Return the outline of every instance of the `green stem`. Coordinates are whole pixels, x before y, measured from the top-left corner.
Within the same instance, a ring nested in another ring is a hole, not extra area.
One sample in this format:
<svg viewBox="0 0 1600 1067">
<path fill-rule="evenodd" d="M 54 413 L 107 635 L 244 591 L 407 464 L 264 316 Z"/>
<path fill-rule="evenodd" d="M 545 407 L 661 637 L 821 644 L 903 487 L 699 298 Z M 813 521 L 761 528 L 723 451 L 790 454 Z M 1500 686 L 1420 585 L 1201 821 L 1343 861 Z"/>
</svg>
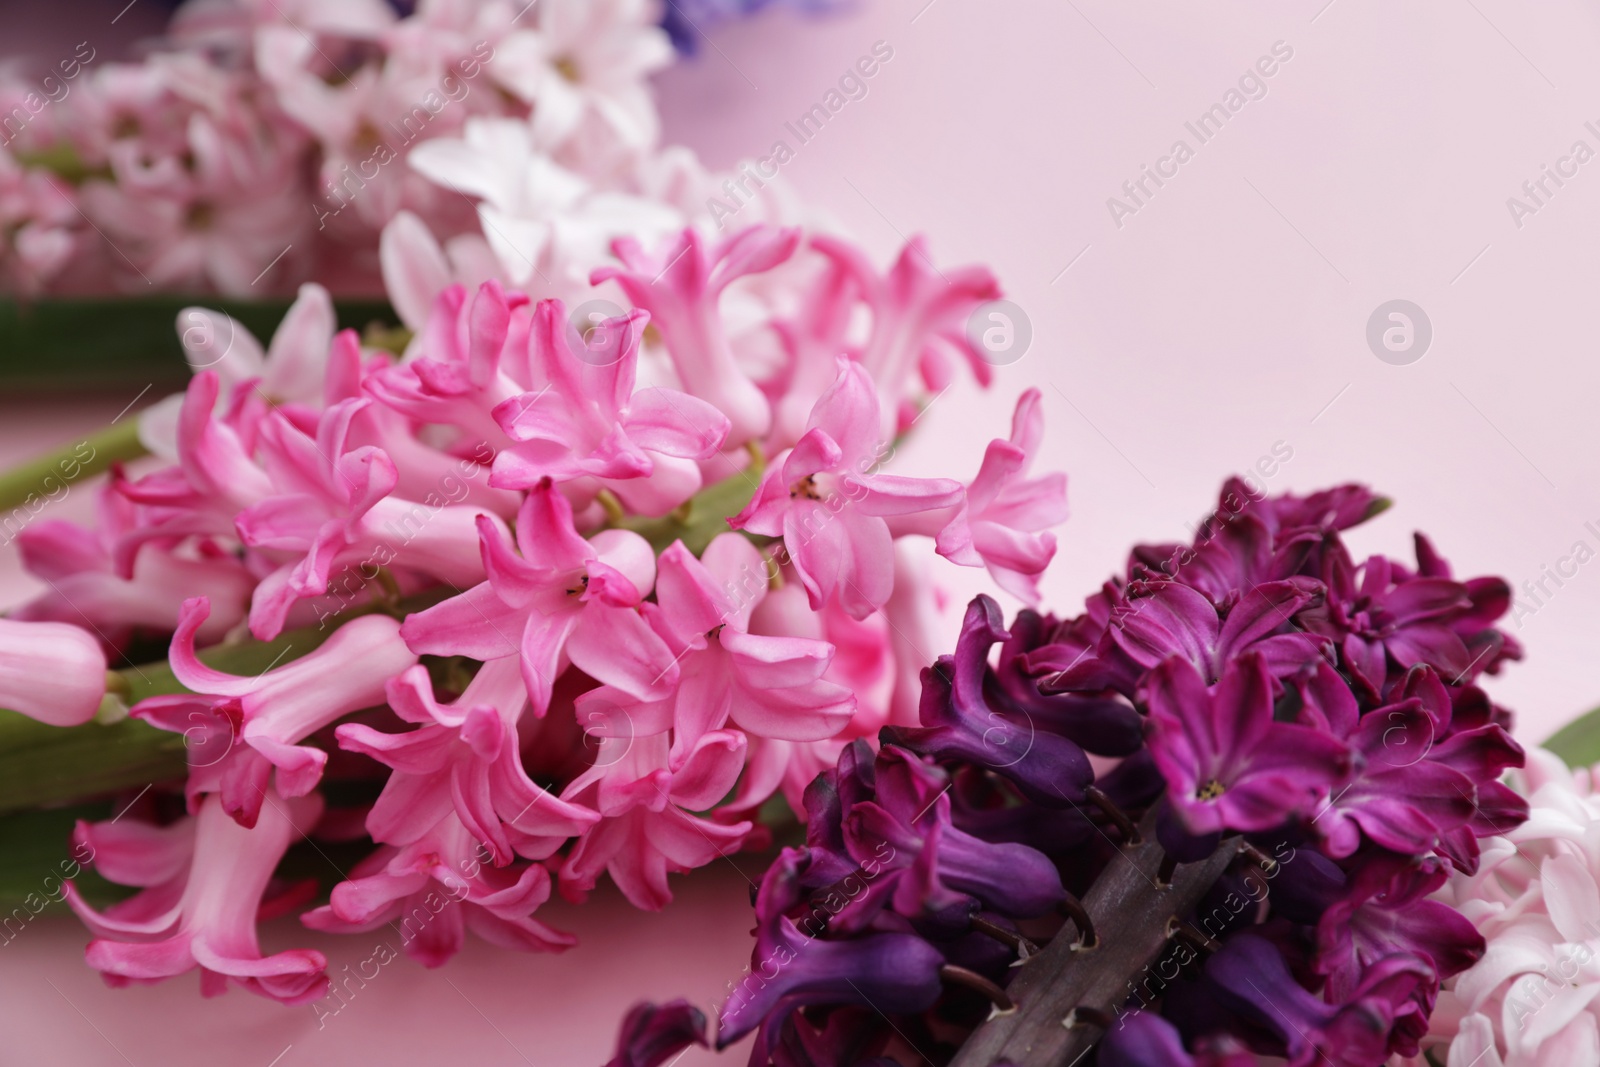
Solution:
<svg viewBox="0 0 1600 1067">
<path fill-rule="evenodd" d="M 155 728 L 132 717 L 65 728 L 46 725 L 12 711 L 0 709 L 0 815 L 28 809 L 47 808 L 186 777 L 185 736 Z M 291 630 L 268 642 L 248 641 L 215 646 L 197 653 L 203 663 L 231 674 L 253 676 L 307 654 L 321 645 L 338 627 L 331 625 Z M 130 706 L 148 697 L 186 692 L 167 661 L 128 667 L 116 672 L 119 681 L 111 686 Z M 415 595 L 395 605 L 394 611 L 402 615 L 428 607 L 444 598 L 448 589 Z M 341 621 L 384 609 L 385 605 L 371 605 L 347 612 Z"/>
<path fill-rule="evenodd" d="M 47 504 L 64 497 L 73 483 L 104 472 L 116 463 L 128 461 L 148 454 L 138 436 L 137 417 L 118 420 L 103 430 L 0 474 L 0 512 L 11 512 L 21 508 L 33 513 Z"/>
</svg>

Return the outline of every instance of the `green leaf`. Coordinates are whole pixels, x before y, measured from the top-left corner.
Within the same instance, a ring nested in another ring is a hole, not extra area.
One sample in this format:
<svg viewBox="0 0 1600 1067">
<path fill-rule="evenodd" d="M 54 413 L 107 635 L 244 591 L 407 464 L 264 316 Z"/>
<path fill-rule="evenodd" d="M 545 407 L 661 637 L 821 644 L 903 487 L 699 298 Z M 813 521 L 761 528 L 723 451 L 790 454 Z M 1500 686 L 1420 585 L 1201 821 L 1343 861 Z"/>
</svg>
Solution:
<svg viewBox="0 0 1600 1067">
<path fill-rule="evenodd" d="M 271 336 L 292 302 L 287 299 L 243 300 L 202 294 L 86 299 L 0 300 L 0 380 L 7 389 L 26 388 L 80 391 L 86 387 L 141 390 L 150 385 L 155 396 L 183 387 L 189 377 L 179 338 L 178 317 L 183 308 L 198 306 L 227 312 L 264 343 Z M 383 300 L 340 300 L 335 302 L 339 326 L 364 330 L 375 323 L 386 328 L 399 322 L 391 307 Z"/>
<path fill-rule="evenodd" d="M 637 532 L 647 540 L 658 555 L 677 540 L 682 540 L 689 551 L 698 557 L 718 534 L 731 531 L 727 519 L 743 510 L 753 498 L 760 482 L 761 472 L 756 470 L 739 472 L 700 491 L 674 513 L 658 518 L 627 516 L 614 521 L 613 526 Z M 759 547 L 769 539 L 752 537 Z"/>
<path fill-rule="evenodd" d="M 1600 762 L 1600 707 L 1585 714 L 1550 737 L 1542 746 L 1560 757 L 1572 768 L 1589 767 Z"/>
</svg>

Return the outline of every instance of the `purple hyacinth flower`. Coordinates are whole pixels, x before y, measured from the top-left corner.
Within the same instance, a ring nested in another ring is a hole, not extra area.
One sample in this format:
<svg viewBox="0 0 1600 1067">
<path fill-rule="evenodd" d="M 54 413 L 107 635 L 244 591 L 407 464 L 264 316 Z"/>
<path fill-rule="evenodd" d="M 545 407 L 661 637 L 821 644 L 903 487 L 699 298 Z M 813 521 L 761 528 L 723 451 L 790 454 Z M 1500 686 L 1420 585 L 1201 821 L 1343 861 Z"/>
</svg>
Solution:
<svg viewBox="0 0 1600 1067">
<path fill-rule="evenodd" d="M 1275 538 L 1290 532 L 1301 530 L 1311 530 L 1323 535 L 1337 533 L 1369 520 L 1389 508 L 1391 502 L 1363 485 L 1347 484 L 1301 497 L 1291 494 L 1283 494 L 1263 499 L 1248 507 L 1248 512 L 1265 522 Z M 1234 479 L 1223 488 L 1224 505 L 1230 493 L 1237 495 L 1243 484 Z"/>
<path fill-rule="evenodd" d="M 1025 719 L 1017 722 L 989 704 L 985 692 L 989 670 L 986 659 L 991 646 L 1008 638 L 997 602 L 982 594 L 969 603 L 955 655 L 941 657 L 934 667 L 922 671 L 923 690 L 920 711 L 921 728 L 889 727 L 882 731 L 882 740 L 935 759 L 975 764 L 1009 778 L 1026 797 L 1043 806 L 1064 807 L 1082 804 L 1095 774 L 1084 751 L 1069 739 L 1044 731 Z"/>
<path fill-rule="evenodd" d="M 1159 1015 L 1146 1011 L 1132 1011 L 1120 1015 L 1115 1026 L 1107 1031 L 1099 1047 L 1097 1063 L 1100 1067 L 1255 1067 L 1259 1062 L 1255 1056 L 1227 1038 L 1193 1054 L 1186 1050 L 1177 1028 Z"/>
<path fill-rule="evenodd" d="M 870 1008 L 841 1007 L 822 1013 L 821 1019 L 811 1020 L 799 1014 L 791 1014 L 781 1026 L 775 1024 L 770 1027 L 778 1036 L 769 1043 L 766 1031 L 755 1043 L 758 1048 L 776 1048 L 770 1062 L 783 1067 L 811 1067 L 830 1064 L 858 1064 L 862 1067 L 899 1067 L 897 1062 L 880 1056 L 893 1033 L 883 1016 Z"/>
<path fill-rule="evenodd" d="M 1469 776 L 1434 758 L 1437 737 L 1449 721 L 1450 697 L 1435 672 L 1426 667 L 1414 668 L 1394 691 L 1395 702 L 1361 715 L 1355 696 L 1337 671 L 1324 662 L 1300 685 L 1304 701 L 1301 719 L 1347 742 L 1357 753 L 1355 776 L 1315 815 L 1313 826 L 1325 839 L 1327 852 L 1338 859 L 1352 855 L 1366 838 L 1384 848 L 1400 853 L 1426 853 L 1436 847 L 1443 835 L 1466 824 L 1474 812 L 1475 783 Z"/>
<path fill-rule="evenodd" d="M 1342 898 L 1329 908 L 1318 925 L 1316 971 L 1328 977 L 1328 995 L 1346 1000 L 1362 982 L 1368 968 L 1391 954 L 1402 953 L 1427 960 L 1436 976 L 1433 986 L 1473 965 L 1485 952 L 1485 942 L 1471 921 L 1447 904 L 1427 899 L 1449 877 L 1446 866 L 1434 858 L 1413 862 L 1404 858 L 1375 857 L 1355 875 Z"/>
<path fill-rule="evenodd" d="M 1372 556 L 1358 568 L 1342 550 L 1329 556 L 1324 570 L 1328 592 L 1326 604 L 1301 615 L 1305 626 L 1337 643 L 1345 664 L 1372 700 L 1383 694 L 1391 660 L 1403 670 L 1419 663 L 1431 666 L 1455 683 L 1472 667 L 1464 640 L 1452 624 L 1473 608 L 1466 586 L 1450 579 L 1418 577 L 1382 556 Z"/>
<path fill-rule="evenodd" d="M 1470 682 L 1481 673 L 1496 674 L 1503 663 L 1523 658 L 1522 646 L 1512 636 L 1495 628 L 1493 624 L 1511 610 L 1513 598 L 1509 584 L 1500 577 L 1478 577 L 1463 581 L 1471 607 L 1452 623 L 1453 628 L 1465 643 L 1471 665 L 1463 680 Z M 1414 537 L 1419 577 L 1450 579 L 1454 577 L 1449 563 L 1440 555 L 1426 536 L 1418 532 Z"/>
<path fill-rule="evenodd" d="M 768 1055 L 779 1039 L 784 1020 L 794 1011 L 808 1005 L 857 1005 L 875 1008 L 887 1015 L 917 1013 L 931 1007 L 940 995 L 943 955 L 924 939 L 907 933 L 876 933 L 845 940 L 827 940 L 814 933 L 803 933 L 787 912 L 799 903 L 806 856 L 802 850 L 786 848 L 765 875 L 758 894 L 756 944 L 749 973 L 730 996 L 721 1013 L 716 1045 L 721 1050 L 761 1025 Z"/>
<path fill-rule="evenodd" d="M 694 1043 L 706 1047 L 707 1018 L 700 1009 L 681 998 L 659 1006 L 648 1002 L 638 1004 L 629 1011 L 621 1027 L 615 1056 L 605 1067 L 658 1067 Z"/>
<path fill-rule="evenodd" d="M 1042 693 L 1028 656 L 1037 649 L 1056 642 L 1060 625 L 1053 619 L 1025 609 L 1014 618 L 993 675 L 989 698 L 998 707 L 1003 707 L 1012 717 L 1023 717 L 1038 728 L 1066 737 L 1088 752 L 1109 756 L 1127 756 L 1142 747 L 1142 718 L 1126 699 L 1110 689 L 1097 693 Z"/>
<path fill-rule="evenodd" d="M 1018 918 L 1039 916 L 1054 908 L 1065 894 L 1057 870 L 1046 856 L 1023 844 L 987 842 L 952 826 L 948 775 L 901 749 L 886 745 L 878 756 L 876 801 L 862 801 L 844 813 L 844 835 L 853 858 L 863 865 L 887 855 L 893 856 L 883 864 L 896 873 L 893 903 L 895 910 L 908 918 L 943 915 L 964 931 L 969 915 L 980 909 Z"/>
<path fill-rule="evenodd" d="M 1409 1012 L 1414 989 L 1432 977 L 1424 962 L 1399 955 L 1374 970 L 1346 1002 L 1332 1005 L 1304 989 L 1293 977 L 1276 946 L 1255 934 L 1239 934 L 1227 940 L 1221 949 L 1207 960 L 1205 973 L 1225 1006 L 1276 1037 L 1289 1067 L 1370 1067 L 1386 1059 L 1396 1018 Z"/>
<path fill-rule="evenodd" d="M 810 859 L 802 885 L 809 889 L 832 885 L 859 871 L 858 863 L 850 854 L 843 832 L 843 815 L 858 802 L 873 797 L 875 790 L 875 755 L 865 740 L 857 740 L 846 746 L 839 757 L 834 768 L 824 771 L 808 785 L 803 798 L 807 814 L 805 839 Z"/>
<path fill-rule="evenodd" d="M 1304 578 L 1263 584 L 1244 593 L 1223 619 L 1209 599 L 1186 585 L 1170 582 L 1148 585 L 1149 595 L 1129 598 L 1128 610 L 1114 622 L 1109 631 L 1120 648 L 1143 669 L 1153 668 L 1175 654 L 1184 658 L 1212 684 L 1219 678 L 1226 664 L 1248 650 L 1260 653 L 1276 676 L 1292 673 L 1317 658 L 1322 642 L 1305 632 L 1283 632 L 1291 616 L 1321 601 L 1321 585 Z"/>
<path fill-rule="evenodd" d="M 1272 829 L 1309 808 L 1316 797 L 1347 777 L 1350 767 L 1350 750 L 1336 738 L 1310 727 L 1273 722 L 1273 685 L 1266 659 L 1252 652 L 1228 665 L 1215 689 L 1209 691 L 1194 667 L 1180 656 L 1174 656 L 1152 671 L 1145 691 L 1149 708 L 1149 748 L 1169 788 L 1168 798 L 1177 817 L 1191 834 L 1202 835 L 1228 830 L 1248 832 Z"/>
</svg>

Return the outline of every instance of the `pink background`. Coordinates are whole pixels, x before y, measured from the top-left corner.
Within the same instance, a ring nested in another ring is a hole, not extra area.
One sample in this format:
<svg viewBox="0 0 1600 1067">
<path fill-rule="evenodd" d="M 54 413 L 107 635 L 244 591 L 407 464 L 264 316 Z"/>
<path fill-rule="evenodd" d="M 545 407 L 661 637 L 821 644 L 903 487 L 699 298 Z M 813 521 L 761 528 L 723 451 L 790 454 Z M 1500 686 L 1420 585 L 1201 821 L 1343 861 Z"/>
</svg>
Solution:
<svg viewBox="0 0 1600 1067">
<path fill-rule="evenodd" d="M 988 262 L 1032 321 L 1033 347 L 982 396 L 963 386 L 939 400 L 901 460 L 905 470 L 967 476 L 1024 387 L 1040 387 L 1049 424 L 1045 464 L 1069 471 L 1074 512 L 1046 587 L 1048 604 L 1072 612 L 1138 541 L 1178 540 L 1213 503 L 1220 480 L 1285 447 L 1293 452 L 1267 486 L 1304 491 L 1345 480 L 1365 480 L 1396 499 L 1396 508 L 1353 538 L 1357 550 L 1408 553 L 1410 531 L 1425 528 L 1464 574 L 1501 573 L 1519 587 L 1585 544 L 1600 553 L 1600 455 L 1590 431 L 1600 378 L 1592 307 L 1600 268 L 1600 160 L 1589 162 L 1518 228 L 1505 202 L 1581 139 L 1600 152 L 1600 105 L 1600 10 L 1574 0 L 1409 3 L 1364 0 L 1118 4 L 1110 0 L 866 0 L 855 14 L 811 25 L 778 15 L 725 31 L 701 57 L 660 80 L 669 139 L 693 145 L 717 166 L 764 155 L 861 55 L 882 39 L 895 56 L 782 172 L 795 191 L 851 227 L 886 261 L 909 234 L 928 233 L 937 263 Z M 603 1061 L 622 1010 L 640 996 L 715 1002 L 748 955 L 748 884 L 726 864 L 677 880 L 679 900 L 662 915 L 640 915 L 605 893 L 581 910 L 553 904 L 548 918 L 579 933 L 585 944 L 563 958 L 517 956 L 476 945 L 440 972 L 393 962 L 320 1032 L 309 1009 L 287 1010 L 241 993 L 202 1004 L 192 980 L 112 993 L 80 964 L 85 934 L 71 921 L 42 919 L 0 952 L 7 1061 L 135 1064 L 388 1062 L 583 1065 Z M 1522 739 L 1536 742 L 1600 697 L 1591 649 L 1600 630 L 1600 560 L 1547 585 L 1511 629 L 1530 652 L 1492 691 L 1520 713 Z M 1105 203 L 1185 131 L 1280 40 L 1294 51 L 1250 103 L 1118 229 Z M 0 448 L 13 457 L 33 442 L 104 424 L 131 396 L 53 406 L 12 403 L 0 428 Z M 1368 315 L 1394 297 L 1419 303 L 1433 323 L 1433 346 L 1410 366 L 1380 363 L 1364 341 Z M 270 937 L 323 949 L 338 969 L 371 953 L 363 938 L 325 939 L 280 924 Z M 939 570 L 957 603 L 983 586 L 981 574 Z M 26 588 L 9 554 L 1 562 L 7 598 Z M 682 1065 L 717 1061 L 692 1051 Z"/>
</svg>

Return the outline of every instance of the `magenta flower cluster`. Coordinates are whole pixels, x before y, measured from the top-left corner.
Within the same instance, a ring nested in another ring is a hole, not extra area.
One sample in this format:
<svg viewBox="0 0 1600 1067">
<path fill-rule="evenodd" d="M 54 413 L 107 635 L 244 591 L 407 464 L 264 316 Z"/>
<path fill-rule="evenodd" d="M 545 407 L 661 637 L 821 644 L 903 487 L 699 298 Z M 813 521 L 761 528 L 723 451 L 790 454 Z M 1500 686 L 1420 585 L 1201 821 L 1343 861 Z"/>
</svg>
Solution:
<svg viewBox="0 0 1600 1067">
<path fill-rule="evenodd" d="M 96 936 L 88 960 L 114 982 L 157 980 L 200 967 L 209 993 L 230 980 L 290 1003 L 317 999 L 327 986 L 320 953 L 258 951 L 256 914 L 304 905 L 309 888 L 276 877 L 286 851 L 305 840 L 374 843 L 303 921 L 317 930 L 356 932 L 392 925 L 410 955 L 434 966 L 457 952 L 466 930 L 505 947 L 557 951 L 573 941 L 534 916 L 554 890 L 579 901 L 607 875 L 637 907 L 660 908 L 671 898 L 667 878 L 764 839 L 753 815 L 775 793 L 800 807 L 803 787 L 855 740 L 914 719 L 924 585 L 896 543 L 920 533 L 954 563 L 988 568 L 1007 587 L 1031 597 L 1065 512 L 1065 478 L 1026 473 L 1042 429 L 1038 393 L 1022 397 L 1011 437 L 995 441 L 969 482 L 884 473 L 928 383 L 949 381 L 952 355 L 988 372 L 962 327 L 997 286 L 981 268 L 934 270 L 919 243 L 884 274 L 842 243 L 759 226 L 712 245 L 689 231 L 651 253 L 631 243 L 595 283 L 614 279 L 637 306 L 589 332 L 556 300 L 537 302 L 495 284 L 445 287 L 402 359 L 334 329 L 327 294 L 309 285 L 265 352 L 235 324 L 213 317 L 228 351 L 191 350 L 201 369 L 180 401 L 149 409 L 141 431 L 165 462 L 112 474 L 95 527 L 41 520 L 19 535 L 26 566 L 52 583 L 0 630 L 7 649 L 50 648 L 61 669 L 1 679 L 0 703 L 65 726 L 96 714 L 106 659 L 164 642 L 177 685 L 133 704 L 133 717 L 186 738 L 187 784 L 150 791 L 127 817 L 79 828 L 106 878 L 144 891 L 101 912 L 71 897 Z M 774 359 L 755 367 L 735 354 L 721 302 L 752 282 L 785 295 L 792 312 L 769 323 Z M 218 665 L 252 638 L 277 657 L 244 675 Z"/>
<path fill-rule="evenodd" d="M 1528 804 L 1497 779 L 1524 756 L 1508 733 L 1509 717 L 1476 683 L 1521 652 L 1493 623 L 1509 606 L 1509 589 L 1501 579 L 1458 580 L 1421 534 L 1415 564 L 1351 557 L 1342 533 L 1386 504 L 1358 485 L 1302 496 L 1259 497 L 1234 480 L 1193 544 L 1142 546 L 1075 619 L 1022 611 L 1008 628 L 989 597 L 971 602 L 955 651 L 923 671 L 920 725 L 886 727 L 877 752 L 858 740 L 806 790 L 806 844 L 782 851 L 756 895 L 756 945 L 749 968 L 720 1012 L 719 1047 L 759 1030 L 751 1063 L 791 1066 L 859 1064 L 902 1053 L 944 1063 L 991 1008 L 970 982 L 951 984 L 952 967 L 1003 988 L 1018 969 L 1018 937 L 1047 938 L 1101 875 L 1122 862 L 1135 819 L 1144 821 L 1174 865 L 1202 860 L 1231 838 L 1249 845 L 1183 921 L 1188 930 L 1116 997 L 1097 1056 L 1108 1067 L 1226 1066 L 1275 1055 L 1298 1067 L 1319 1063 L 1367 1067 L 1417 1052 L 1442 983 L 1482 957 L 1485 943 L 1468 918 L 1432 897 L 1451 872 L 1477 869 L 1480 841 L 1523 821 Z"/>
</svg>

